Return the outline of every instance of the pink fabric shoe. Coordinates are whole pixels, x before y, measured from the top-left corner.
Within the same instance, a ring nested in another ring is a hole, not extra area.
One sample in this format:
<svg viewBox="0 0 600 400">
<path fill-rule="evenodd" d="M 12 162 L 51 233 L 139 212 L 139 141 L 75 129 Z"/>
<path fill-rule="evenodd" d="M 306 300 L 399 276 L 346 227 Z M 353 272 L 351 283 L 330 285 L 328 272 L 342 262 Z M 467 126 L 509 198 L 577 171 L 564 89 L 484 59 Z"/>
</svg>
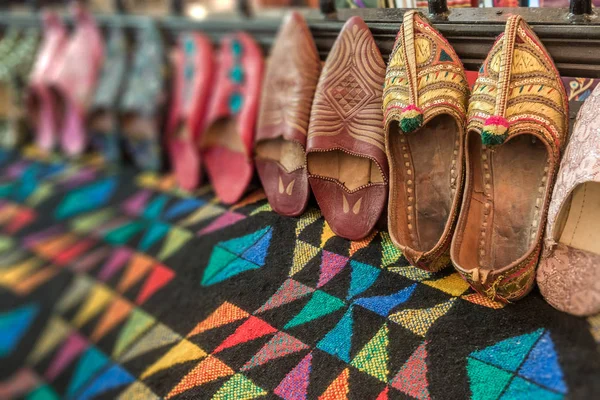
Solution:
<svg viewBox="0 0 600 400">
<path fill-rule="evenodd" d="M 174 83 L 171 110 L 167 130 L 167 139 L 171 161 L 177 181 L 180 187 L 186 190 L 193 190 L 201 183 L 201 169 L 199 145 L 201 140 L 211 91 L 214 72 L 214 65 L 212 45 L 208 38 L 198 33 L 191 33 L 180 36 L 178 45 L 173 54 L 174 76 Z"/>
<path fill-rule="evenodd" d="M 30 76 L 27 97 L 27 111 L 29 116 L 35 123 L 35 141 L 38 147 L 45 151 L 53 151 L 56 143 L 56 116 L 54 100 L 49 88 L 50 80 L 55 74 L 58 67 L 62 64 L 61 60 L 64 55 L 64 51 L 67 40 L 67 32 L 59 17 L 53 13 L 47 12 L 43 14 L 44 32 L 44 37 L 39 49 L 37 57 Z"/>
<path fill-rule="evenodd" d="M 260 48 L 250 36 L 244 33 L 236 33 L 223 39 L 218 57 L 217 74 L 207 120 L 207 128 L 203 136 L 201 147 L 201 155 L 212 184 L 219 199 L 225 203 L 232 204 L 241 198 L 252 178 L 254 170 L 253 155 L 253 147 L 259 100 L 261 91 L 261 81 L 263 69 L 263 60 Z"/>
<path fill-rule="evenodd" d="M 64 152 L 72 156 L 80 155 L 86 148 L 88 141 L 85 123 L 87 108 L 93 96 L 103 59 L 104 47 L 102 36 L 91 14 L 84 7 L 74 6 L 74 15 L 76 22 L 76 29 L 66 46 L 65 53 L 60 66 L 56 70 L 54 75 L 51 79 L 52 84 L 64 106 L 64 111 L 61 127 L 61 145 Z"/>
</svg>

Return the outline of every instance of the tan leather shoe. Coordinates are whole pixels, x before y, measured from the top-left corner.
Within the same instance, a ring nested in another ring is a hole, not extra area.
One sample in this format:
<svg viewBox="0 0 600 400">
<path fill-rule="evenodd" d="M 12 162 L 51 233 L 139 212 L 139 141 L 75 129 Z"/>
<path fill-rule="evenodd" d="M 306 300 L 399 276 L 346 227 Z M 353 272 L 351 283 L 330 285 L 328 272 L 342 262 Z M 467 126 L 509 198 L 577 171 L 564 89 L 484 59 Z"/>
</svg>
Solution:
<svg viewBox="0 0 600 400">
<path fill-rule="evenodd" d="M 542 295 L 553 306 L 562 311 L 581 316 L 593 315 L 600 312 L 600 233 L 597 228 L 600 217 L 600 136 L 600 118 L 598 114 L 600 107 L 600 87 L 597 87 L 581 108 L 572 134 L 562 160 L 549 209 L 544 247 L 537 274 L 537 281 Z"/>
<path fill-rule="evenodd" d="M 403 252 L 408 261 L 423 270 L 437 271 L 450 263 L 449 249 L 462 194 L 464 157 L 463 153 L 466 118 L 467 100 L 469 89 L 463 66 L 451 45 L 418 12 L 410 11 L 406 13 L 387 68 L 383 99 L 384 103 L 386 138 L 386 149 L 390 171 L 390 189 L 388 211 L 388 226 L 391 239 Z"/>
<path fill-rule="evenodd" d="M 456 268 L 474 289 L 492 299 L 504 302 L 523 298 L 533 286 L 550 197 L 561 153 L 568 131 L 568 106 L 566 93 L 552 59 L 531 29 L 519 15 L 509 17 L 504 34 L 499 37 L 482 66 L 469 103 L 468 124 L 466 143 L 466 183 L 463 203 L 451 249 L 451 257 Z"/>
</svg>

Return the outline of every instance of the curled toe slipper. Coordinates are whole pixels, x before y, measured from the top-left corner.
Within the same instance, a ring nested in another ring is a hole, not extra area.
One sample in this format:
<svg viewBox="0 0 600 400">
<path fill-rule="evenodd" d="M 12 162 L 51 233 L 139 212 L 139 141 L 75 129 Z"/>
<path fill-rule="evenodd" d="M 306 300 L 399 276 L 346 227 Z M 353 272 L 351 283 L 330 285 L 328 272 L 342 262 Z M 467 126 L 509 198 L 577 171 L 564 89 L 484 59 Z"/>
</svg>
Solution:
<svg viewBox="0 0 600 400">
<path fill-rule="evenodd" d="M 265 75 L 256 137 L 255 160 L 258 174 L 271 206 L 278 214 L 289 216 L 298 216 L 305 210 L 310 196 L 310 187 L 308 181 L 305 150 L 308 126 L 312 103 L 321 68 L 321 63 L 317 49 L 307 24 L 301 14 L 293 12 L 286 19 L 280 29 L 270 56 Z"/>
<path fill-rule="evenodd" d="M 207 118 L 206 128 L 201 141 L 201 157 L 215 191 L 220 200 L 228 204 L 234 203 L 241 198 L 252 178 L 254 169 L 252 155 L 263 68 L 263 62 L 261 50 L 254 40 L 246 33 L 238 33 L 224 37 L 217 57 L 216 78 Z"/>
<path fill-rule="evenodd" d="M 75 156 L 79 155 L 86 149 L 88 142 L 86 127 L 87 111 L 93 97 L 103 59 L 104 47 L 103 38 L 91 14 L 85 8 L 76 6 L 74 10 L 76 24 L 76 28 L 65 48 L 60 67 L 58 67 L 51 81 L 61 107 L 64 112 L 59 123 L 61 146 L 62 150 L 68 155 Z"/>
<path fill-rule="evenodd" d="M 545 240 L 537 274 L 537 283 L 544 298 L 553 306 L 561 311 L 580 316 L 594 315 L 600 312 L 600 233 L 597 228 L 600 217 L 600 123 L 598 112 L 600 108 L 600 88 L 598 86 L 582 106 L 561 163 L 549 209 Z"/>
<path fill-rule="evenodd" d="M 386 135 L 386 147 L 390 171 L 390 190 L 388 210 L 388 226 L 391 239 L 413 265 L 429 271 L 436 271 L 450 264 L 450 243 L 459 211 L 462 194 L 464 154 L 463 149 L 469 88 L 462 63 L 449 43 L 418 12 L 410 11 L 404 14 L 404 20 L 388 65 L 383 100 Z"/>
<path fill-rule="evenodd" d="M 559 75 L 551 58 L 535 34 L 520 16 L 516 15 L 508 19 L 504 34 L 499 37 L 482 66 L 470 100 L 466 144 L 466 183 L 463 202 L 455 234 L 451 246 L 451 258 L 456 268 L 476 291 L 494 300 L 507 302 L 520 299 L 530 291 L 535 281 L 535 269 L 538 262 L 551 192 L 568 130 L 568 106 L 567 97 Z"/>
<path fill-rule="evenodd" d="M 167 130 L 167 138 L 171 162 L 179 186 L 188 191 L 197 187 L 201 181 L 201 168 L 199 147 L 212 86 L 214 65 L 212 45 L 208 38 L 198 33 L 188 33 L 180 37 L 176 48 L 173 53 L 174 81 L 170 115 Z"/>
<path fill-rule="evenodd" d="M 385 65 L 368 27 L 360 17 L 352 17 L 347 21 L 336 40 L 323 68 L 316 91 L 311 113 L 307 144 L 307 162 L 310 185 L 326 220 L 336 234 L 351 240 L 360 240 L 369 234 L 382 214 L 387 200 L 388 166 L 385 152 L 382 105 L 382 91 L 385 75 Z"/>
</svg>

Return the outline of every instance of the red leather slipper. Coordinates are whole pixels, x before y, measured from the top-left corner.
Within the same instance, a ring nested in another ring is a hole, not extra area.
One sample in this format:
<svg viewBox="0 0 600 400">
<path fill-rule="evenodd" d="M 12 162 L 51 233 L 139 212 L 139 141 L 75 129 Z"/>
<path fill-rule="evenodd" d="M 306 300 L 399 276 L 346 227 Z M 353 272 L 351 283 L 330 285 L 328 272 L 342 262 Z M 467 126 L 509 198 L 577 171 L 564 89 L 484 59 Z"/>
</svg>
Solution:
<svg viewBox="0 0 600 400">
<path fill-rule="evenodd" d="M 54 100 L 49 89 L 50 78 L 54 75 L 57 68 L 61 64 L 60 60 L 64 54 L 64 50 L 67 39 L 67 31 L 58 16 L 53 13 L 47 12 L 43 14 L 44 28 L 44 37 L 39 49 L 35 63 L 30 76 L 27 97 L 27 112 L 30 118 L 34 123 L 36 131 L 35 136 L 35 141 L 38 147 L 45 151 L 52 151 L 56 143 L 56 124 Z"/>
<path fill-rule="evenodd" d="M 270 56 L 265 76 L 257 131 L 256 150 L 256 165 L 259 176 L 271 206 L 277 213 L 288 216 L 298 216 L 305 210 L 310 195 L 305 152 L 307 132 L 312 103 L 321 68 L 321 63 L 317 49 L 307 24 L 301 14 L 293 11 L 281 27 Z"/>
<path fill-rule="evenodd" d="M 252 153 L 263 69 L 263 60 L 260 48 L 250 36 L 244 33 L 237 33 L 224 38 L 218 55 L 216 80 L 207 120 L 207 126 L 201 142 L 201 156 L 217 196 L 225 203 L 232 204 L 240 199 L 252 179 L 253 171 Z"/>
<path fill-rule="evenodd" d="M 52 85 L 58 94 L 64 105 L 64 112 L 61 130 L 61 146 L 64 152 L 69 155 L 79 155 L 86 149 L 88 139 L 85 125 L 86 111 L 93 96 L 103 59 L 104 46 L 102 36 L 91 14 L 85 8 L 75 5 L 74 10 L 74 15 L 76 22 L 76 28 L 67 45 L 61 65 L 57 70 L 52 80 Z"/>
<path fill-rule="evenodd" d="M 200 184 L 201 178 L 201 171 L 199 145 L 204 126 L 205 118 L 213 80 L 214 65 L 212 45 L 208 38 L 198 33 L 189 33 L 180 37 L 178 45 L 173 53 L 174 81 L 171 110 L 167 130 L 167 137 L 170 156 L 176 179 L 180 187 L 186 190 L 192 190 Z"/>
<path fill-rule="evenodd" d="M 369 29 L 360 17 L 352 17 L 344 25 L 327 59 L 320 77 L 312 107 L 307 144 L 307 160 L 310 185 L 326 220 L 336 234 L 351 240 L 361 240 L 370 233 L 384 210 L 388 193 L 388 165 L 385 152 L 382 105 L 382 94 L 386 67 Z"/>
</svg>

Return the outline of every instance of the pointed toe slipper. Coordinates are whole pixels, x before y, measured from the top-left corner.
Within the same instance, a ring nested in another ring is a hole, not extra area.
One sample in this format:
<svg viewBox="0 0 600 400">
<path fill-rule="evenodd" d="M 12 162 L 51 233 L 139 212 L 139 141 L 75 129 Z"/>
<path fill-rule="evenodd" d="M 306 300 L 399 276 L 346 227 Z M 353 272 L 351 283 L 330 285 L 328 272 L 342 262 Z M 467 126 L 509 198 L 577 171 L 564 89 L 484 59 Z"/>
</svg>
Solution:
<svg viewBox="0 0 600 400">
<path fill-rule="evenodd" d="M 188 33 L 180 37 L 173 55 L 173 61 L 174 81 L 170 113 L 167 130 L 167 138 L 170 160 L 179 186 L 185 190 L 190 191 L 198 187 L 201 181 L 201 169 L 199 143 L 200 143 L 212 85 L 214 64 L 212 45 L 208 38 L 198 33 Z"/>
<path fill-rule="evenodd" d="M 255 159 L 258 174 L 273 211 L 286 216 L 298 216 L 305 210 L 310 196 L 305 153 L 307 133 L 312 103 L 321 68 L 321 62 L 312 36 L 304 18 L 298 12 L 292 12 L 284 22 L 280 29 L 269 59 L 266 70 L 256 136 Z"/>
<path fill-rule="evenodd" d="M 163 154 L 161 150 L 161 133 L 162 116 L 161 111 L 165 101 L 165 54 L 161 34 L 155 24 L 148 22 L 148 25 L 137 31 L 133 60 L 127 76 L 127 86 L 119 106 L 119 122 L 123 135 L 126 151 L 139 169 L 157 172 L 163 167 Z"/>
<path fill-rule="evenodd" d="M 462 150 L 465 133 L 467 102 L 469 90 L 463 66 L 451 45 L 418 12 L 410 11 L 406 14 L 387 68 L 383 100 L 387 155 L 390 168 L 390 191 L 388 209 L 388 227 L 391 239 L 413 265 L 429 271 L 436 271 L 450 264 L 450 243 L 459 211 L 462 195 L 464 155 Z"/>
<path fill-rule="evenodd" d="M 33 122 L 35 133 L 35 142 L 38 148 L 47 152 L 53 151 L 57 141 L 57 124 L 56 105 L 50 90 L 50 78 L 56 74 L 56 69 L 62 64 L 61 59 L 64 55 L 64 51 L 68 37 L 66 29 L 57 15 L 53 13 L 46 12 L 43 16 L 44 25 L 42 42 L 39 47 L 36 59 L 30 75 L 26 96 L 26 104 L 28 118 Z"/>
<path fill-rule="evenodd" d="M 388 166 L 385 153 L 382 106 L 382 90 L 385 77 L 385 65 L 368 26 L 358 17 L 352 17 L 344 25 L 327 59 L 318 83 L 311 113 L 307 144 L 307 160 L 309 179 L 312 190 L 326 220 L 336 234 L 351 240 L 361 240 L 370 233 L 383 212 L 387 198 Z"/>
<path fill-rule="evenodd" d="M 239 200 L 246 190 L 253 176 L 254 168 L 252 152 L 254 141 L 263 67 L 262 50 L 249 35 L 244 33 L 237 33 L 224 38 L 217 59 L 217 67 L 215 85 L 209 107 L 206 126 L 201 142 L 201 157 L 213 187 L 220 200 L 227 204 L 232 204 Z"/>
<path fill-rule="evenodd" d="M 60 66 L 52 80 L 52 86 L 56 94 L 61 108 L 64 112 L 59 123 L 61 147 L 64 153 L 70 156 L 77 156 L 85 151 L 88 143 L 86 124 L 87 111 L 93 97 L 103 59 L 104 47 L 103 38 L 91 14 L 82 7 L 75 7 L 76 28 L 65 48 L 65 53 Z"/>
<path fill-rule="evenodd" d="M 535 279 L 535 270 L 538 263 L 551 193 L 568 130 L 568 106 L 567 97 L 558 72 L 551 58 L 533 31 L 519 15 L 509 17 L 504 34 L 499 37 L 482 66 L 469 103 L 466 144 L 466 180 L 463 203 L 451 247 L 451 257 L 455 267 L 475 290 L 493 300 L 507 302 L 521 299 L 532 289 Z"/>
<path fill-rule="evenodd" d="M 561 164 L 549 209 L 546 236 L 537 274 L 537 282 L 541 292 L 548 303 L 559 310 L 578 316 L 589 316 L 600 313 L 600 235 L 597 224 L 600 219 L 600 137 L 600 118 L 597 113 L 600 108 L 600 87 L 597 87 L 580 109 L 579 115 L 565 151 Z"/>
<path fill-rule="evenodd" d="M 93 100 L 90 106 L 87 125 L 89 129 L 92 148 L 101 154 L 106 162 L 117 162 L 121 161 L 120 138 L 116 106 L 122 93 L 122 88 L 127 70 L 128 60 L 128 50 L 125 35 L 121 27 L 114 27 L 110 30 L 106 46 L 106 52 L 104 61 Z"/>
</svg>

